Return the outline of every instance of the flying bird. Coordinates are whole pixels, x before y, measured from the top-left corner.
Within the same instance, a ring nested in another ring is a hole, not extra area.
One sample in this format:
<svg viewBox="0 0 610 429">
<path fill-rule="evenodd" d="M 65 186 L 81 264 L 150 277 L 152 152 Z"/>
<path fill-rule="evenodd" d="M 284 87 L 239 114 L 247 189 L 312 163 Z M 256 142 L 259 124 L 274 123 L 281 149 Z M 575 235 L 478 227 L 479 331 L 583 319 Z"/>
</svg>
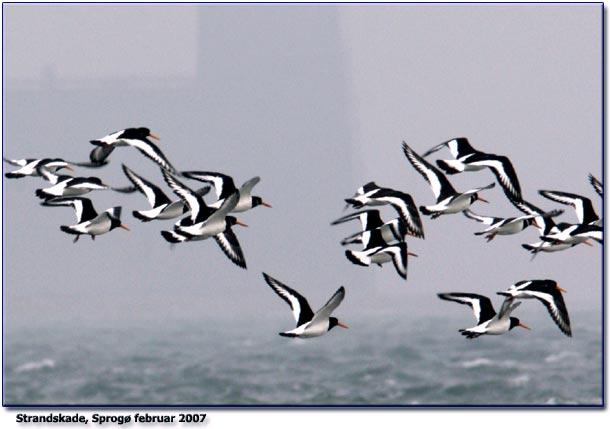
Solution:
<svg viewBox="0 0 610 429">
<path fill-rule="evenodd" d="M 376 206 L 391 205 L 400 216 L 406 225 L 412 236 L 419 238 L 424 238 L 423 225 L 416 205 L 411 195 L 406 193 L 389 188 L 383 188 L 379 187 L 372 182 L 358 189 L 354 197 L 345 199 L 347 203 L 352 205 L 354 208 L 359 209 L 365 206 Z M 361 191 L 365 193 L 360 194 Z"/>
<path fill-rule="evenodd" d="M 454 174 L 466 171 L 478 171 L 488 167 L 493 172 L 506 195 L 510 198 L 521 199 L 521 190 L 517 175 L 513 166 L 509 158 L 505 156 L 490 154 L 478 151 L 472 147 L 467 138 L 459 137 L 440 144 L 434 147 L 423 154 L 424 158 L 433 153 L 446 147 L 450 149 L 451 153 L 454 158 L 453 160 L 436 160 L 437 164 L 446 174 Z"/>
<path fill-rule="evenodd" d="M 356 212 L 342 217 L 332 222 L 331 225 L 336 225 L 356 219 L 360 219 L 361 231 L 351 235 L 342 240 L 341 245 L 356 244 L 362 244 L 364 248 L 367 248 L 374 230 L 379 230 L 384 241 L 390 245 L 396 242 L 405 241 L 406 236 L 414 234 L 408 228 L 405 221 L 400 217 L 391 220 L 387 222 L 383 221 L 380 216 L 379 210 L 375 209 L 369 209 Z"/>
<path fill-rule="evenodd" d="M 242 212 L 251 209 L 260 205 L 271 208 L 270 204 L 264 201 L 258 196 L 252 196 L 253 187 L 260 181 L 260 177 L 257 176 L 247 181 L 238 189 L 235 184 L 233 178 L 227 175 L 215 172 L 193 171 L 185 171 L 180 174 L 185 177 L 207 183 L 211 183 L 214 187 L 217 195 L 217 201 L 209 206 L 213 208 L 219 208 L 223 201 L 237 191 L 239 194 L 239 200 L 232 212 Z"/>
<path fill-rule="evenodd" d="M 198 195 L 192 190 L 166 170 L 161 170 L 164 178 L 168 184 L 190 209 L 190 216 L 182 219 L 174 225 L 174 229 L 160 232 L 162 236 L 170 243 L 178 243 L 203 240 L 213 237 L 224 253 L 233 263 L 246 270 L 246 262 L 239 242 L 231 227 L 235 225 L 248 226 L 232 216 L 227 216 L 235 207 L 239 199 L 239 194 L 235 193 L 228 197 L 218 209 L 211 208 L 206 205 L 202 197 Z"/>
<path fill-rule="evenodd" d="M 506 291 L 498 292 L 499 295 L 516 299 L 536 299 L 542 303 L 547 309 L 552 319 L 561 331 L 567 336 L 572 336 L 568 311 L 562 295 L 565 290 L 560 287 L 555 280 L 546 279 L 544 280 L 528 280 L 520 281 L 510 286 Z"/>
<path fill-rule="evenodd" d="M 473 233 L 476 235 L 484 235 L 488 242 L 494 239 L 496 235 L 510 235 L 518 233 L 522 231 L 531 225 L 538 226 L 535 215 L 526 215 L 518 217 L 505 218 L 482 216 L 476 214 L 469 209 L 463 211 L 465 216 L 489 226 L 489 227 L 482 231 Z M 544 216 L 557 216 L 564 212 L 561 210 L 556 210 L 542 215 Z"/>
<path fill-rule="evenodd" d="M 160 138 L 151 132 L 148 128 L 142 127 L 138 128 L 129 128 L 109 134 L 99 139 L 90 140 L 90 143 L 97 146 L 90 155 L 90 159 L 95 160 L 91 163 L 104 163 L 115 147 L 130 146 L 135 148 L 141 153 L 165 169 L 173 173 L 177 173 L 176 170 L 158 146 L 149 140 L 149 137 L 155 139 L 160 140 Z"/>
<path fill-rule="evenodd" d="M 572 207 L 575 209 L 578 223 L 582 224 L 602 226 L 602 222 L 601 220 L 595 211 L 592 203 L 590 199 L 577 194 L 560 191 L 539 190 L 539 194 L 546 198 L 561 204 L 567 205 Z"/>
<path fill-rule="evenodd" d="M 419 173 L 424 177 L 431 187 L 433 193 L 437 200 L 435 205 L 425 206 L 420 206 L 420 211 L 426 215 L 430 215 L 432 219 L 444 214 L 449 214 L 458 213 L 469 208 L 476 201 L 488 202 L 477 194 L 483 190 L 493 188 L 495 183 L 483 187 L 477 188 L 461 193 L 457 192 L 442 172 L 432 165 L 419 155 L 412 150 L 404 141 L 403 143 L 403 151 L 407 158 L 416 170 Z"/>
<path fill-rule="evenodd" d="M 129 228 L 122 224 L 120 219 L 121 207 L 114 207 L 107 210 L 98 215 L 90 199 L 81 197 L 57 197 L 46 200 L 40 205 L 49 206 L 68 206 L 73 208 L 75 212 L 78 224 L 70 226 L 61 226 L 60 229 L 66 233 L 76 235 L 74 242 L 75 244 L 82 235 L 90 235 L 93 241 L 97 236 L 108 232 L 118 227 L 122 228 L 129 231 Z"/>
<path fill-rule="evenodd" d="M 406 280 L 408 267 L 408 256 L 417 256 L 416 254 L 408 251 L 408 247 L 406 242 L 401 242 L 394 244 L 385 244 L 376 245 L 377 241 L 382 241 L 381 239 L 376 240 L 370 239 L 367 248 L 361 251 L 346 250 L 344 255 L 354 264 L 364 266 L 368 266 L 375 264 L 381 267 L 384 263 L 392 262 L 399 276 Z"/>
<path fill-rule="evenodd" d="M 172 219 L 181 216 L 189 211 L 188 205 L 181 199 L 173 201 L 169 199 L 161 189 L 157 186 L 136 173 L 123 164 L 122 167 L 125 174 L 138 191 L 145 195 L 151 207 L 151 210 L 141 210 L 132 212 L 133 216 L 144 222 L 151 221 L 155 219 L 160 220 Z M 203 196 L 211 189 L 207 186 L 199 190 L 195 191 L 196 195 Z"/>
<path fill-rule="evenodd" d="M 36 159 L 32 158 L 26 159 L 8 159 L 3 157 L 4 161 L 12 165 L 20 167 L 19 169 L 5 173 L 5 177 L 13 179 L 25 177 L 27 176 L 36 177 L 40 176 L 40 172 L 43 166 L 49 172 L 54 173 L 63 168 L 73 171 L 73 169 L 69 163 L 60 158 L 50 158 Z"/>
<path fill-rule="evenodd" d="M 468 339 L 476 338 L 482 335 L 501 335 L 506 333 L 516 327 L 521 327 L 529 330 L 529 327 L 521 323 L 519 319 L 509 316 L 522 302 L 515 302 L 514 298 L 508 296 L 503 302 L 500 311 L 496 313 L 489 298 L 482 295 L 470 293 L 439 293 L 438 296 L 441 299 L 467 305 L 472 309 L 477 320 L 477 325 L 471 328 L 461 329 L 458 331 Z"/>
<path fill-rule="evenodd" d="M 264 272 L 263 277 L 267 283 L 278 296 L 288 303 L 291 309 L 297 324 L 296 328 L 292 330 L 279 333 L 280 336 L 296 338 L 308 338 L 317 337 L 325 334 L 333 328 L 337 326 L 347 329 L 348 327 L 342 323 L 336 318 L 330 316 L 335 309 L 340 305 L 345 296 L 345 289 L 342 285 L 323 307 L 314 313 L 307 301 L 300 293 L 275 279 Z"/>
</svg>

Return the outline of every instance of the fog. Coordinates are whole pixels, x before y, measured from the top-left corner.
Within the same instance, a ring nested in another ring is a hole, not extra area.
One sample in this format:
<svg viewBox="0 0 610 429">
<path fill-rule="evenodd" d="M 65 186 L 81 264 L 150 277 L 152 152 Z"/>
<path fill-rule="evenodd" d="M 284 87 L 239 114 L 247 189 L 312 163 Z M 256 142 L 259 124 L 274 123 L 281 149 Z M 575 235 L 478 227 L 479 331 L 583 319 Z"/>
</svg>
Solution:
<svg viewBox="0 0 610 429">
<path fill-rule="evenodd" d="M 344 199 L 369 180 L 410 193 L 419 206 L 435 202 L 430 188 L 401 153 L 403 139 L 420 153 L 441 142 L 464 135 L 479 150 L 508 156 L 516 168 L 525 198 L 544 209 L 565 208 L 561 220 L 577 222 L 573 210 L 543 199 L 536 191 L 547 188 L 589 196 L 601 217 L 603 204 L 586 179 L 589 172 L 602 179 L 602 71 L 600 6 L 591 4 L 435 5 L 407 4 L 380 5 L 72 5 L 6 4 L 4 8 L 3 153 L 7 158 L 60 157 L 73 161 L 86 160 L 92 147 L 88 141 L 129 126 L 146 126 L 162 138 L 158 144 L 177 169 L 218 171 L 233 176 L 238 184 L 256 175 L 262 178 L 254 191 L 274 207 L 259 207 L 238 216 L 249 228 L 235 228 L 249 268 L 243 271 L 228 260 L 213 240 L 170 246 L 158 233 L 172 226 L 172 221 L 141 223 L 130 212 L 148 208 L 144 195 L 100 191 L 86 195 L 100 212 L 112 206 L 123 206 L 123 221 L 132 231 L 115 230 L 92 241 L 84 236 L 76 243 L 58 227 L 75 223 L 71 208 L 41 208 L 33 190 L 46 186 L 39 178 L 3 179 L 3 277 L 5 330 L 20 324 L 119 324 L 131 321 L 191 319 L 219 323 L 248 320 L 248 329 L 256 329 L 256 320 L 278 320 L 278 330 L 293 324 L 287 309 L 262 280 L 263 271 L 304 293 L 317 308 L 342 284 L 348 294 L 336 314 L 356 329 L 365 316 L 417 320 L 421 315 L 468 311 L 439 301 L 437 292 L 460 291 L 492 295 L 521 279 L 554 278 L 565 290 L 570 312 L 602 313 L 602 246 L 578 246 L 568 251 L 532 257 L 519 245 L 538 241 L 536 229 L 488 242 L 472 234 L 484 228 L 460 215 L 424 218 L 425 240 L 409 239 L 409 249 L 420 256 L 409 260 L 408 281 L 401 280 L 390 263 L 381 268 L 355 266 L 346 259 L 339 240 L 357 230 L 357 223 L 331 227 L 330 222 L 344 214 Z M 131 148 L 119 148 L 110 156 L 110 165 L 97 170 L 76 169 L 75 176 L 98 176 L 113 186 L 127 186 L 121 163 L 168 191 L 156 165 Z M 520 215 L 497 186 L 484 194 L 491 204 L 475 203 L 475 213 L 503 217 Z M 466 190 L 496 181 L 489 171 L 450 176 L 457 190 Z M 549 319 L 542 307 L 524 306 L 518 310 L 524 319 Z M 388 220 L 396 214 L 386 206 L 381 215 Z M 430 159 L 450 157 L 447 150 Z"/>
</svg>

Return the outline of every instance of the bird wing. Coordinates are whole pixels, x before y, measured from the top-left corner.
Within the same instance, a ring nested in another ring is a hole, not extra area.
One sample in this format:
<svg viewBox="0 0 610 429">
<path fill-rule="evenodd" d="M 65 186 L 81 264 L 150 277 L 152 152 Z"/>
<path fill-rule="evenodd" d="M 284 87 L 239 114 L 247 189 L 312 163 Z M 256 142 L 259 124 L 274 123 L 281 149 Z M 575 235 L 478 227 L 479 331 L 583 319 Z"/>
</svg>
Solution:
<svg viewBox="0 0 610 429">
<path fill-rule="evenodd" d="M 246 269 L 246 265 L 245 258 L 238 240 L 232 229 L 228 226 L 225 231 L 221 233 L 214 236 L 214 238 L 226 256 L 239 267 Z"/>
<path fill-rule="evenodd" d="M 318 320 L 322 321 L 328 319 L 332 313 L 341 303 L 345 296 L 345 289 L 342 285 L 333 295 L 325 305 L 316 312 L 312 319 L 312 325 L 315 325 Z"/>
<path fill-rule="evenodd" d="M 443 173 L 416 153 L 403 141 L 403 152 L 416 170 L 422 175 L 429 184 L 438 202 L 439 202 L 455 194 L 455 190 Z"/>
<path fill-rule="evenodd" d="M 162 167 L 162 168 L 167 170 L 174 174 L 178 173 L 170 162 L 157 145 L 147 139 L 146 140 L 134 139 L 123 139 L 128 145 L 136 148 L 144 155 Z"/>
<path fill-rule="evenodd" d="M 259 183 L 261 179 L 260 178 L 259 176 L 256 176 L 243 183 L 240 189 L 240 195 L 245 196 L 250 196 L 255 185 Z"/>
<path fill-rule="evenodd" d="M 440 293 L 437 294 L 440 299 L 457 302 L 458 303 L 468 305 L 472 309 L 478 325 L 493 318 L 496 314 L 490 299 L 487 297 L 482 295 L 469 293 Z"/>
<path fill-rule="evenodd" d="M 237 190 L 232 177 L 221 173 L 202 171 L 186 171 L 181 173 L 185 177 L 203 182 L 210 183 L 214 186 L 218 201 L 226 198 Z"/>
<path fill-rule="evenodd" d="M 497 316 L 499 320 L 500 319 L 507 317 L 522 303 L 519 301 L 515 302 L 515 300 L 513 297 L 509 296 L 510 297 L 506 297 L 502 304 L 501 308 Z"/>
<path fill-rule="evenodd" d="M 468 160 L 468 165 L 485 166 L 490 168 L 497 179 L 507 197 L 510 198 L 521 199 L 521 190 L 518 178 L 515 170 L 511 162 L 508 157 L 489 154 L 485 154 L 475 153 Z"/>
<path fill-rule="evenodd" d="M 170 199 L 166 196 L 160 188 L 137 174 L 130 169 L 124 164 L 122 164 L 123 171 L 127 177 L 141 193 L 145 195 L 149 203 L 152 208 L 171 203 Z"/>
<path fill-rule="evenodd" d="M 546 198 L 561 204 L 572 206 L 575 210 L 579 223 L 584 224 L 588 224 L 600 220 L 594 209 L 590 199 L 576 194 L 558 191 L 539 190 L 539 194 Z"/>
<path fill-rule="evenodd" d="M 588 179 L 591 184 L 594 188 L 594 189 L 598 194 L 599 195 L 603 197 L 603 184 L 596 178 L 591 174 L 589 173 Z"/>
<path fill-rule="evenodd" d="M 168 171 L 162 168 L 161 170 L 163 177 L 174 193 L 182 199 L 189 208 L 191 213 L 190 218 L 193 224 L 200 222 L 209 216 L 211 210 L 205 203 L 202 197 L 197 194 Z"/>
<path fill-rule="evenodd" d="M 470 144 L 467 138 L 460 137 L 447 141 L 436 146 L 426 152 L 421 156 L 425 157 L 445 147 L 449 148 L 453 157 L 457 159 L 462 157 L 476 152 L 474 148 Z"/>
<path fill-rule="evenodd" d="M 489 217 L 478 215 L 473 212 L 469 209 L 463 211 L 463 214 L 467 217 L 471 219 L 475 220 L 486 225 L 491 225 L 495 224 L 504 220 L 503 218 L 493 217 Z"/>
<path fill-rule="evenodd" d="M 19 166 L 22 167 L 26 165 L 33 160 L 31 159 L 24 159 L 14 160 L 3 157 L 3 160 L 8 163 L 15 166 Z"/>
<path fill-rule="evenodd" d="M 77 219 L 77 223 L 80 223 L 91 220 L 97 217 L 98 215 L 94 208 L 90 199 L 81 197 L 56 197 L 40 203 L 45 206 L 69 206 L 73 208 Z"/>
<path fill-rule="evenodd" d="M 303 296 L 293 289 L 273 278 L 264 272 L 263 277 L 268 284 L 276 293 L 281 298 L 288 303 L 293 313 L 293 315 L 297 323 L 297 327 L 312 320 L 314 314 L 306 299 Z"/>
<path fill-rule="evenodd" d="M 380 216 L 379 210 L 375 209 L 368 209 L 349 214 L 338 219 L 332 222 L 331 225 L 335 225 L 347 222 L 354 219 L 358 219 L 360 222 L 362 231 L 365 231 L 377 228 L 383 225 L 383 222 Z"/>
<path fill-rule="evenodd" d="M 377 193 L 381 196 L 375 196 L 375 200 L 389 202 L 405 222 L 409 229 L 417 238 L 424 238 L 423 224 L 417 208 L 411 195 L 403 192 L 384 189 Z"/>
</svg>

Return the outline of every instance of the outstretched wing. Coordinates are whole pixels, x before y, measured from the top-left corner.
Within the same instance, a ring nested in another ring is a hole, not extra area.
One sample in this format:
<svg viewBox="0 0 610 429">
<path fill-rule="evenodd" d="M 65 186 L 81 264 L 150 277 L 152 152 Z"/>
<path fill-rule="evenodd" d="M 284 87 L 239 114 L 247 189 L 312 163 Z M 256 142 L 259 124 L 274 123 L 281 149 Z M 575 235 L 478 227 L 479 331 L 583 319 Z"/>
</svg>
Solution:
<svg viewBox="0 0 610 429">
<path fill-rule="evenodd" d="M 413 166 L 424 178 L 429 184 L 438 202 L 450 197 L 456 193 L 455 189 L 447 179 L 443 173 L 416 153 L 404 142 L 402 145 L 404 153 Z"/>
<path fill-rule="evenodd" d="M 325 320 L 329 318 L 332 313 L 341 303 L 345 296 L 345 289 L 342 285 L 333 295 L 325 305 L 320 309 L 315 314 L 312 319 L 312 324 L 315 324 L 317 320 Z"/>
<path fill-rule="evenodd" d="M 589 224 L 598 220 L 599 218 L 594 209 L 590 199 L 576 194 L 558 191 L 539 190 L 539 194 L 555 202 L 573 207 L 575 210 L 579 223 L 584 224 Z"/>
<path fill-rule="evenodd" d="M 170 204 L 171 202 L 167 196 L 163 192 L 160 188 L 137 174 L 130 169 L 124 164 L 122 164 L 123 171 L 127 177 L 141 193 L 145 195 L 151 207 L 154 208 L 164 204 Z"/>
<path fill-rule="evenodd" d="M 297 323 L 297 327 L 312 320 L 314 314 L 307 301 L 303 296 L 293 289 L 273 278 L 264 272 L 263 277 L 268 284 L 283 300 L 287 302 L 291 309 L 294 317 Z"/>
<path fill-rule="evenodd" d="M 218 234 L 214 237 L 221 249 L 230 260 L 238 266 L 244 269 L 247 269 L 244 255 L 238 240 L 236 236 L 230 227 L 227 227 L 224 232 Z"/>
<path fill-rule="evenodd" d="M 490 299 L 489 298 L 478 294 L 466 293 L 440 293 L 436 295 L 441 299 L 451 301 L 467 305 L 473 310 L 475 318 L 477 319 L 477 324 L 480 324 L 493 318 L 496 314 Z"/>
<path fill-rule="evenodd" d="M 94 208 L 90 199 L 81 197 L 56 197 L 44 201 L 40 205 L 49 206 L 69 206 L 73 208 L 75 212 L 77 220 L 77 223 L 80 223 L 91 220 L 97 217 L 98 215 Z"/>
</svg>

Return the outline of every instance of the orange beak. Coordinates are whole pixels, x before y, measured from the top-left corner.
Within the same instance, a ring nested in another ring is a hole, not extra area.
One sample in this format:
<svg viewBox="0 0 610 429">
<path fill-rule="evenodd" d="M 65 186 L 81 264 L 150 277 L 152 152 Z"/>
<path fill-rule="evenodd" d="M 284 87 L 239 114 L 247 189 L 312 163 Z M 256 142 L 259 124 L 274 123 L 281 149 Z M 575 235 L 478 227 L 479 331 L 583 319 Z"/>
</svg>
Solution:
<svg viewBox="0 0 610 429">
<path fill-rule="evenodd" d="M 556 287 L 556 289 L 559 291 L 563 293 L 567 293 L 567 291 L 559 286 L 558 284 Z"/>
<path fill-rule="evenodd" d="M 489 201 L 479 196 L 477 196 L 477 200 L 487 203 L 489 203 Z"/>
<path fill-rule="evenodd" d="M 152 133 L 149 133 L 149 137 L 154 138 L 152 139 L 160 140 L 160 138 L 156 135 Z"/>
<path fill-rule="evenodd" d="M 121 228 L 126 230 L 129 231 L 131 230 L 126 226 L 122 224 L 120 226 Z"/>
<path fill-rule="evenodd" d="M 273 207 L 269 204 L 263 201 L 264 202 L 261 202 L 262 205 L 269 208 L 271 208 Z"/>
<path fill-rule="evenodd" d="M 67 165 L 64 167 L 70 171 L 74 171 L 74 169 L 69 165 Z"/>
<path fill-rule="evenodd" d="M 517 325 L 525 329 L 530 330 L 531 330 L 531 328 L 521 323 L 520 323 Z"/>
<path fill-rule="evenodd" d="M 411 252 L 407 252 L 409 256 L 419 257 L 418 256 L 418 255 L 414 253 Z"/>
<path fill-rule="evenodd" d="M 245 227 L 248 227 L 248 225 L 239 221 L 234 222 L 238 225 Z"/>
<path fill-rule="evenodd" d="M 537 228 L 540 228 L 540 225 L 536 222 L 535 218 L 532 223 L 533 226 Z"/>
<path fill-rule="evenodd" d="M 583 243 L 589 246 L 593 246 L 593 244 L 588 241 L 584 241 Z"/>
<path fill-rule="evenodd" d="M 337 322 L 337 326 L 339 326 L 345 329 L 349 329 L 350 328 L 346 325 L 340 322 Z"/>
</svg>

